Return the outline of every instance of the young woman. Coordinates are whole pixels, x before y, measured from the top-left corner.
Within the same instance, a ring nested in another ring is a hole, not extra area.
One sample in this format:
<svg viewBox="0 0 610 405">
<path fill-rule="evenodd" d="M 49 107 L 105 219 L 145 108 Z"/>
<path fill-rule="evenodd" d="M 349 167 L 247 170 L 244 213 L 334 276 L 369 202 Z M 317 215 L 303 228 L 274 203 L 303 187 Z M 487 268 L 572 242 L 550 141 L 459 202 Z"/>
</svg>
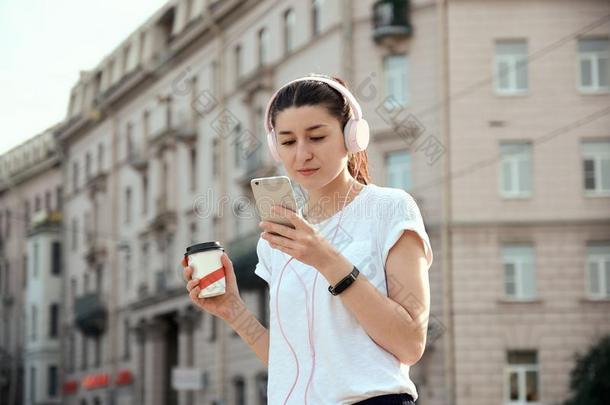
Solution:
<svg viewBox="0 0 610 405">
<path fill-rule="evenodd" d="M 412 404 L 417 398 L 417 389 L 409 377 L 409 367 L 421 359 L 425 346 L 430 301 L 428 271 L 433 259 L 432 250 L 418 206 L 410 195 L 402 189 L 377 186 L 370 182 L 367 157 L 368 125 L 363 125 L 360 107 L 341 79 L 315 75 L 298 79 L 282 86 L 270 100 L 265 121 L 272 155 L 284 168 L 291 180 L 307 192 L 309 198 L 299 213 L 277 206 L 277 213 L 288 217 L 295 228 L 264 221 L 259 224 L 263 231 L 257 245 L 258 263 L 254 272 L 270 285 L 270 322 L 268 331 L 255 319 L 240 297 L 232 264 L 228 256 L 223 253 L 222 262 L 226 272 L 227 294 L 199 300 L 198 280 L 190 280 L 192 271 L 185 266 L 184 274 L 191 299 L 197 306 L 225 320 L 244 340 L 268 367 L 268 404 Z"/>
</svg>

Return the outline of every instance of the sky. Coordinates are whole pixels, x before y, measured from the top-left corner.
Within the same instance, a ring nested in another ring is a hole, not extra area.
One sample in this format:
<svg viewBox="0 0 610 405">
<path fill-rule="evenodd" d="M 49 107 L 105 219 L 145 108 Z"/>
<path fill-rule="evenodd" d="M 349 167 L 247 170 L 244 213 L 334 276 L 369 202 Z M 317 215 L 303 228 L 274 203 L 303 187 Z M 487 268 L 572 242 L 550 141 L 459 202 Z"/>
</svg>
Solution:
<svg viewBox="0 0 610 405">
<path fill-rule="evenodd" d="M 78 81 L 80 71 L 92 69 L 168 0 L 106 0 L 102 1 L 80 0 L 0 0 L 0 155 L 64 119 L 67 111 L 70 89 Z"/>
</svg>

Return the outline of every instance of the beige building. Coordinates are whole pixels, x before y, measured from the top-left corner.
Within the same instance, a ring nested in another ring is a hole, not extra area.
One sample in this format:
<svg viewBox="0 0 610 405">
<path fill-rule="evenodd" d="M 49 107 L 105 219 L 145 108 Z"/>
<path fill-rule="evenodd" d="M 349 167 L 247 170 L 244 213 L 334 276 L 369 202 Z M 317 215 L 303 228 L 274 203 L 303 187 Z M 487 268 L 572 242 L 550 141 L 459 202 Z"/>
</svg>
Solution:
<svg viewBox="0 0 610 405">
<path fill-rule="evenodd" d="M 60 169 L 60 155 L 54 133 L 56 125 L 0 156 L 0 398 L 8 404 L 60 404 L 59 382 L 61 361 L 60 356 L 60 323 L 62 288 L 61 234 L 62 180 Z"/>
<path fill-rule="evenodd" d="M 257 260 L 255 247 L 259 231 L 249 188 L 249 178 L 282 173 L 267 153 L 261 119 L 269 97 L 285 81 L 315 71 L 346 78 L 362 106 L 373 133 L 368 155 L 374 184 L 404 188 L 414 196 L 422 211 L 436 259 L 430 271 L 432 302 L 427 351 L 411 372 L 420 394 L 419 404 L 555 404 L 566 398 L 573 357 L 610 331 L 610 168 L 609 5 L 603 1 L 410 1 L 236 1 L 175 0 L 167 3 L 90 71 L 84 71 L 72 90 L 68 114 L 57 134 L 61 142 L 65 204 L 64 230 L 62 400 L 65 404 L 266 404 L 266 369 L 241 339 L 215 318 L 194 309 L 185 292 L 179 261 L 188 243 L 218 239 L 234 262 L 243 298 L 262 323 L 267 325 L 269 295 L 264 282 L 252 273 Z"/>
</svg>

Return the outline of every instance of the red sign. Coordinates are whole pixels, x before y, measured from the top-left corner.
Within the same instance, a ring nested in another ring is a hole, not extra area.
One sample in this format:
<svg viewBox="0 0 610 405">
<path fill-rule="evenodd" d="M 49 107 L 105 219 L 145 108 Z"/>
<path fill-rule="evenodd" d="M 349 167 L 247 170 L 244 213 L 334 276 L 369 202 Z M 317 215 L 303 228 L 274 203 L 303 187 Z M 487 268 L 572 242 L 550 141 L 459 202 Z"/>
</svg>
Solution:
<svg viewBox="0 0 610 405">
<path fill-rule="evenodd" d="M 92 374 L 84 377 L 81 383 L 82 387 L 90 390 L 107 386 L 109 381 L 109 375 L 105 373 L 100 374 Z"/>
<path fill-rule="evenodd" d="M 117 376 L 115 381 L 116 385 L 127 385 L 132 383 L 133 381 L 133 376 L 130 370 L 126 369 L 123 369 L 118 372 Z"/>
<path fill-rule="evenodd" d="M 75 393 L 78 389 L 78 381 L 74 380 L 69 380 L 71 381 L 66 381 L 63 385 L 63 394 L 66 395 L 70 395 Z"/>
</svg>

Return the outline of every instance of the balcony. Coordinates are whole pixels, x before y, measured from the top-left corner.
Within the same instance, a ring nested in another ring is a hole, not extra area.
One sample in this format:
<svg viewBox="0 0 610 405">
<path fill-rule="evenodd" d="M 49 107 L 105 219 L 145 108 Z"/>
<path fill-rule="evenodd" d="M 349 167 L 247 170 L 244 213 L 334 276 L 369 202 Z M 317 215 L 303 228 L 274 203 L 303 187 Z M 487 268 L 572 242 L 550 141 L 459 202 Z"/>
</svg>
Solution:
<svg viewBox="0 0 610 405">
<path fill-rule="evenodd" d="M 373 8 L 373 39 L 378 44 L 388 39 L 404 39 L 411 35 L 412 31 L 412 27 L 410 21 L 410 2 L 407 0 L 381 0 L 374 3 Z"/>
<path fill-rule="evenodd" d="M 162 196 L 157 198 L 156 205 L 156 213 L 153 219 L 150 224 L 150 230 L 157 232 L 162 232 L 174 227 L 176 223 L 177 216 L 176 211 L 173 207 L 169 202 L 167 196 Z"/>
<path fill-rule="evenodd" d="M 93 236 L 88 235 L 86 244 L 86 248 L 84 258 L 87 263 L 92 266 L 96 264 L 101 263 L 104 259 L 106 255 L 106 248 L 101 241 L 100 241 Z"/>
<path fill-rule="evenodd" d="M 171 109 L 171 100 L 163 99 L 165 103 L 151 115 L 151 144 L 159 146 L 161 148 L 174 146 L 175 142 L 178 141 L 194 144 L 197 138 L 197 132 L 194 122 L 189 114 L 190 109 L 173 113 Z"/>
<path fill-rule="evenodd" d="M 74 305 L 76 326 L 87 336 L 97 336 L 101 334 L 105 331 L 107 324 L 107 311 L 106 306 L 103 301 L 100 294 L 96 293 L 89 293 L 76 298 Z"/>
<path fill-rule="evenodd" d="M 146 153 L 143 148 L 135 148 L 131 150 L 128 156 L 128 162 L 135 171 L 144 172 L 148 167 L 148 157 Z"/>
<path fill-rule="evenodd" d="M 55 211 L 40 211 L 32 216 L 31 223 L 28 229 L 27 235 L 30 237 L 40 232 L 53 231 L 58 231 L 62 221 L 62 216 L 61 212 Z"/>
<path fill-rule="evenodd" d="M 107 179 L 107 173 L 99 171 L 95 176 L 88 179 L 86 183 L 86 188 L 89 195 L 92 200 L 98 193 L 102 193 L 106 191 Z"/>
</svg>

